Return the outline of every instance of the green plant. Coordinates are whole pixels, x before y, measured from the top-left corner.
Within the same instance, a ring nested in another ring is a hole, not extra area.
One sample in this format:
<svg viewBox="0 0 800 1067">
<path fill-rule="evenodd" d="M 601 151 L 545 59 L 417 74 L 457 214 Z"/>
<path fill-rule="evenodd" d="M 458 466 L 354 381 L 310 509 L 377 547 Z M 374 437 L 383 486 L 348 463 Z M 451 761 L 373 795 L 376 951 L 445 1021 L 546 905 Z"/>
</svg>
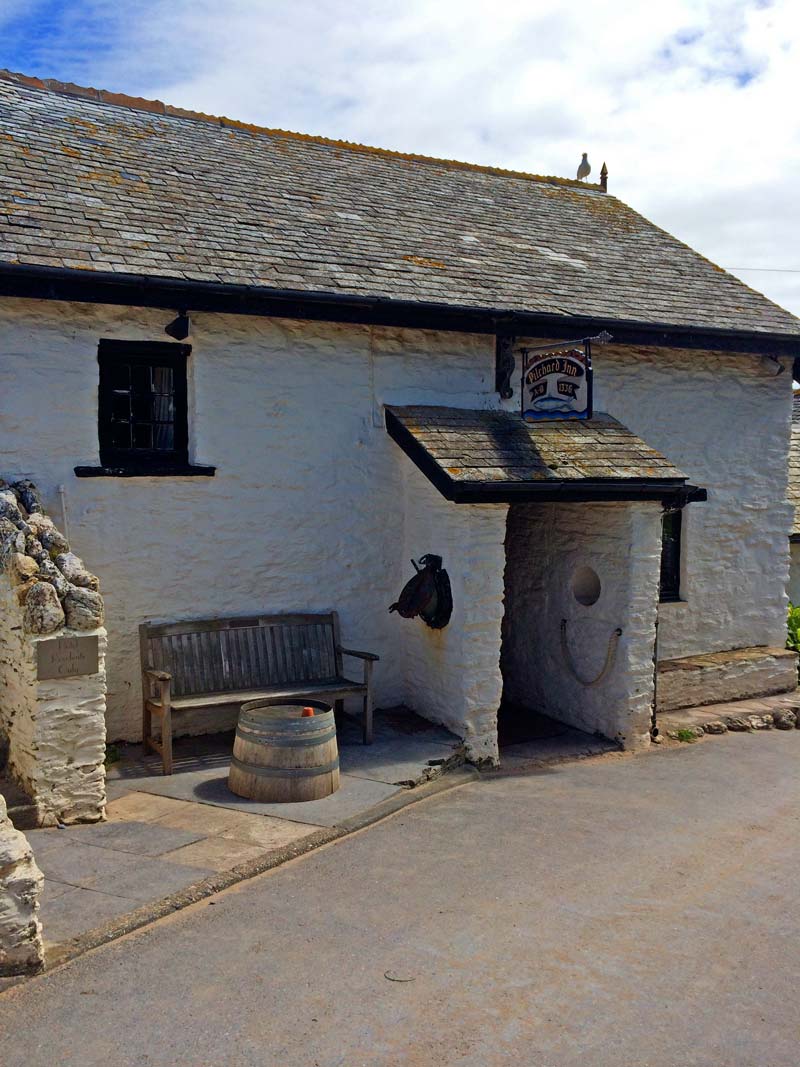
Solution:
<svg viewBox="0 0 800 1067">
<path fill-rule="evenodd" d="M 788 632 L 787 635 L 786 647 L 791 650 L 796 652 L 800 652 L 800 606 L 795 606 L 790 603 L 788 608 L 787 627 Z"/>
<path fill-rule="evenodd" d="M 687 743 L 695 743 L 699 738 L 694 728 L 682 728 L 676 731 L 677 740 Z"/>
<path fill-rule="evenodd" d="M 113 744 L 107 744 L 105 758 L 104 762 L 105 766 L 108 766 L 119 761 L 121 758 L 121 754 L 117 745 Z"/>
</svg>

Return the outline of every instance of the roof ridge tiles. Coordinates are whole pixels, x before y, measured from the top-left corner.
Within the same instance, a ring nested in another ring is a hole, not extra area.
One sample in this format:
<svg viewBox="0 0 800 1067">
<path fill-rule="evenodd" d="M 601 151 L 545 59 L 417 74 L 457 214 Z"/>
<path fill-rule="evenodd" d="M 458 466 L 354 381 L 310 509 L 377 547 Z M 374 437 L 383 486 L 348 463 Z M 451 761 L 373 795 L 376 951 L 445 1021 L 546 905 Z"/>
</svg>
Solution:
<svg viewBox="0 0 800 1067">
<path fill-rule="evenodd" d="M 222 116 L 211 115 L 170 105 L 162 101 L 136 97 L 49 78 L 44 79 L 0 68 L 0 81 L 85 99 L 96 103 L 117 106 L 172 118 L 202 121 L 225 128 L 291 139 L 429 165 L 436 165 L 534 182 L 576 188 L 606 196 L 600 185 L 558 176 L 541 175 L 499 167 L 388 149 L 329 137 L 260 126 Z"/>
</svg>

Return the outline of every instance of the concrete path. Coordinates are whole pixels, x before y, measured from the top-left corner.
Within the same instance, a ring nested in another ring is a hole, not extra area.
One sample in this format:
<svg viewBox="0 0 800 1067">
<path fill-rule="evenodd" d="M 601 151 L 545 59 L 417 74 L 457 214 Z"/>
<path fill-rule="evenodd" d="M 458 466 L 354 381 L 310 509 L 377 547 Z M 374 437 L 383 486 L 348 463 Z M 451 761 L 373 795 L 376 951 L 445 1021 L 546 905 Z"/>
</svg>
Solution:
<svg viewBox="0 0 800 1067">
<path fill-rule="evenodd" d="M 797 1003 L 800 912 L 797 907 L 800 731 L 730 736 L 637 757 L 615 755 L 543 769 L 530 777 L 489 777 L 413 806 L 366 830 L 274 870 L 0 995 L 0 1045 L 4 1067 L 143 1067 L 246 1067 L 496 1067 L 797 1067 L 800 1044 Z"/>
</svg>

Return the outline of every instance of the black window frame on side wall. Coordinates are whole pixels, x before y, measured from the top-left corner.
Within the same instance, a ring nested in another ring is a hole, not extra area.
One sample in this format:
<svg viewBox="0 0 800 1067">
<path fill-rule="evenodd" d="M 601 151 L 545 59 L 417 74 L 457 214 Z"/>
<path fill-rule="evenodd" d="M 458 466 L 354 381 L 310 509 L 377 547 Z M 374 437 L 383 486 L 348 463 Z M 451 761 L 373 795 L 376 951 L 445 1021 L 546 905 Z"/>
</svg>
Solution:
<svg viewBox="0 0 800 1067">
<path fill-rule="evenodd" d="M 662 516 L 662 528 L 659 585 L 659 602 L 664 603 L 681 602 L 681 571 L 682 565 L 683 509 L 667 509 Z"/>
<path fill-rule="evenodd" d="M 99 369 L 98 406 L 99 467 L 77 466 L 74 473 L 81 477 L 104 476 L 159 476 L 214 475 L 215 467 L 190 465 L 188 453 L 188 385 L 187 362 L 192 350 L 190 345 L 158 341 L 135 341 L 100 339 L 97 355 Z M 171 390 L 163 393 L 153 389 L 155 369 L 171 371 Z M 139 394 L 133 386 L 135 368 L 149 368 L 149 386 Z M 164 434 L 172 433 L 171 448 L 152 448 L 155 433 L 159 427 Z M 150 398 L 147 413 L 136 419 L 134 410 L 144 395 Z M 136 429 L 150 437 L 150 448 L 134 445 Z M 127 425 L 130 429 L 128 447 L 119 444 L 120 429 Z M 127 388 L 121 386 L 119 370 L 123 365 L 130 368 Z M 118 410 L 127 394 L 129 406 L 127 419 L 119 419 Z M 161 396 L 163 411 L 157 413 L 155 399 Z"/>
</svg>

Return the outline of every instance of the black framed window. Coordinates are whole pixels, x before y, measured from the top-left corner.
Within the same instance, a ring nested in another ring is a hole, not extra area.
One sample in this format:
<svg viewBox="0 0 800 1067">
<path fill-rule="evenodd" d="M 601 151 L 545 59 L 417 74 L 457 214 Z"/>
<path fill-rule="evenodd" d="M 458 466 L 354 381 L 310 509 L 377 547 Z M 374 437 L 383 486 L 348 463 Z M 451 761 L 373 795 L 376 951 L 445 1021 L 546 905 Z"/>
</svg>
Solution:
<svg viewBox="0 0 800 1067">
<path fill-rule="evenodd" d="M 188 466 L 187 359 L 192 347 L 164 342 L 138 342 L 101 340 L 98 350 L 99 372 L 99 436 L 101 465 L 108 468 L 164 469 Z"/>
<path fill-rule="evenodd" d="M 682 510 L 671 510 L 664 513 L 662 519 L 662 539 L 660 573 L 660 598 L 661 602 L 680 601 L 681 542 L 682 538 Z"/>
</svg>

